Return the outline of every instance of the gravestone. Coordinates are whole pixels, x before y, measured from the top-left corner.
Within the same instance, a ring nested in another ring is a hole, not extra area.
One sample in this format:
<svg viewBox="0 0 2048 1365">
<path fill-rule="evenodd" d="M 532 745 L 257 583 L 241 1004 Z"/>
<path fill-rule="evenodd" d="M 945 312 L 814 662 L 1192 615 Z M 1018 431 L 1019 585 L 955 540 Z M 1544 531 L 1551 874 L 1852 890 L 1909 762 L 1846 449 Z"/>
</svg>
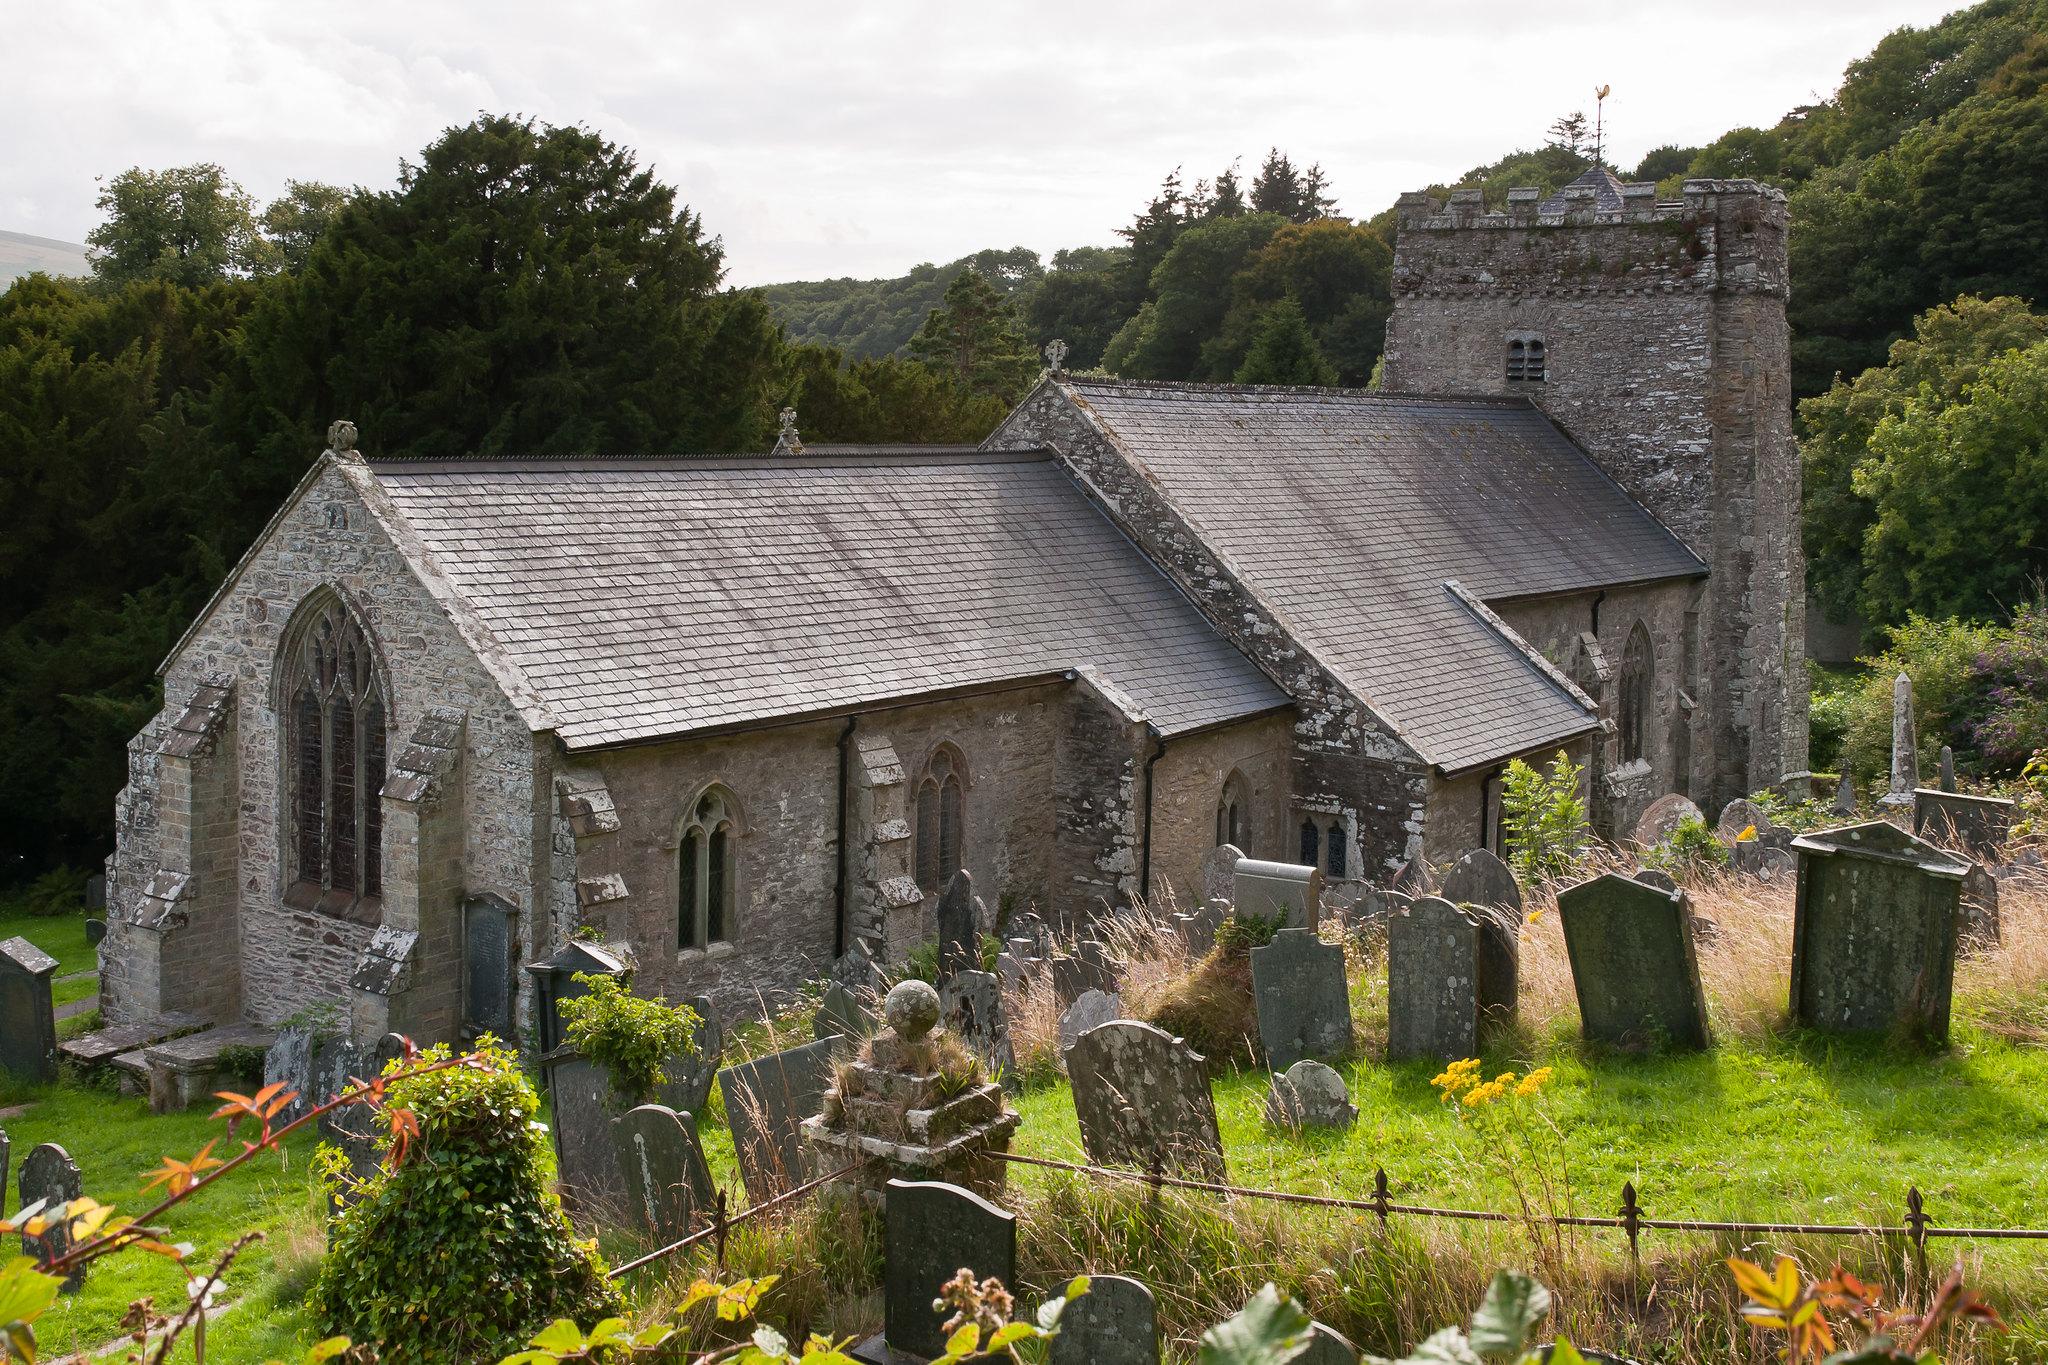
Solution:
<svg viewBox="0 0 2048 1365">
<path fill-rule="evenodd" d="M 1845 771 L 1839 778 L 1832 807 L 1834 815 L 1846 817 L 1853 816 L 1857 809 L 1857 796 L 1853 778 Z"/>
<path fill-rule="evenodd" d="M 991 1077 L 1013 1087 L 1017 1082 L 1016 1059 L 1003 1013 L 1001 983 L 993 973 L 973 970 L 956 972 L 940 991 L 942 1022 L 984 1066 Z"/>
<path fill-rule="evenodd" d="M 1124 1017 L 1120 995 L 1090 989 L 1082 993 L 1062 1014 L 1058 1022 L 1059 1051 L 1062 1059 L 1082 1035 L 1101 1025 Z"/>
<path fill-rule="evenodd" d="M 1757 841 L 1774 826 L 1761 807 L 1745 798 L 1736 798 L 1723 807 L 1715 826 L 1715 834 L 1723 844 L 1734 845 L 1745 830 L 1753 830 Z"/>
<path fill-rule="evenodd" d="M 107 929 L 106 921 L 102 917 L 85 920 L 85 933 L 88 946 L 97 949 L 106 937 Z"/>
<path fill-rule="evenodd" d="M 1324 879 L 1321 869 L 1305 865 L 1241 859 L 1236 866 L 1232 897 L 1235 914 L 1242 918 L 1257 918 L 1277 922 L 1282 928 L 1318 928 Z"/>
<path fill-rule="evenodd" d="M 314 1031 L 310 1025 L 297 1024 L 281 1028 L 265 1054 L 263 1076 L 264 1086 L 280 1083 L 297 1096 L 277 1115 L 276 1127 L 300 1119 L 320 1101 L 313 1095 L 313 1065 Z"/>
<path fill-rule="evenodd" d="M 1668 873 L 1660 869 L 1638 869 L 1632 875 L 1633 879 L 1643 884 L 1668 893 L 1677 893 L 1680 889 L 1678 882 Z"/>
<path fill-rule="evenodd" d="M 1793 842 L 1799 861 L 1795 910 L 1790 1001 L 1796 1022 L 1827 1031 L 1904 1033 L 1937 1044 L 1946 1043 L 1964 880 L 1971 866 L 1967 860 L 1928 844 L 1883 821 L 1805 835 Z"/>
<path fill-rule="evenodd" d="M 1244 853 L 1234 845 L 1225 843 L 1211 850 L 1202 860 L 1200 870 L 1201 898 L 1204 903 L 1219 901 L 1229 904 L 1235 896 L 1235 881 L 1237 864 L 1245 859 Z"/>
<path fill-rule="evenodd" d="M 1418 846 L 1409 856 L 1400 869 L 1391 885 L 1392 890 L 1412 901 L 1431 894 L 1431 872 L 1428 864 Z"/>
<path fill-rule="evenodd" d="M 1272 1076 L 1266 1110 L 1267 1121 L 1276 1127 L 1294 1130 L 1305 1128 L 1349 1128 L 1355 1124 L 1359 1111 L 1350 1101 L 1347 1087 L 1340 1073 L 1323 1063 L 1311 1060 L 1295 1062 L 1285 1073 Z"/>
<path fill-rule="evenodd" d="M 1073 956 L 1054 956 L 1049 961 L 1056 1007 L 1063 1009 L 1072 1004 L 1084 991 L 1095 990 L 1108 994 L 1115 994 L 1121 986 L 1121 968 L 1109 955 L 1103 944 L 1093 940 L 1084 940 L 1076 944 Z"/>
<path fill-rule="evenodd" d="M 979 1281 L 996 1277 L 1006 1286 L 1017 1286 L 1016 1217 L 968 1191 L 946 1183 L 891 1180 L 885 1192 L 884 1334 L 856 1348 L 855 1359 L 892 1365 L 901 1359 L 886 1352 L 899 1352 L 920 1360 L 945 1354 L 944 1325 L 954 1310 L 933 1308 L 943 1286 L 965 1268 Z"/>
<path fill-rule="evenodd" d="M 1913 804 L 1913 792 L 1919 785 L 1919 763 L 1912 683 L 1908 675 L 1902 671 L 1893 682 L 1893 727 L 1891 765 L 1888 791 L 1879 804 L 1886 807 L 1907 808 Z"/>
<path fill-rule="evenodd" d="M 759 1203 L 807 1179 L 802 1123 L 819 1112 L 831 1079 L 833 1055 L 842 1040 L 830 1037 L 728 1067 L 719 1073 L 719 1086 L 735 1147 L 735 1155 L 751 1202 Z"/>
<path fill-rule="evenodd" d="M 21 1162 L 18 1190 L 18 1210 L 43 1200 L 42 1214 L 61 1217 L 60 1208 L 84 1196 L 80 1170 L 62 1146 L 46 1142 L 32 1149 Z M 67 1253 L 72 1245 L 68 1224 L 59 1221 L 38 1235 L 22 1234 L 22 1254 L 43 1263 Z M 86 1268 L 81 1266 L 70 1273 L 63 1283 L 63 1293 L 76 1293 L 83 1284 Z"/>
<path fill-rule="evenodd" d="M 1614 1047 L 1643 1048 L 1661 1041 L 1682 1049 L 1711 1046 L 1704 993 L 1701 986 L 1689 906 L 1685 896 L 1612 872 L 1559 892 L 1557 901 L 1585 1038 Z"/>
<path fill-rule="evenodd" d="M 9 1182 L 11 1173 L 11 1142 L 4 1129 L 0 1129 L 0 1218 L 4 1218 L 7 1212 L 8 1192 L 11 1187 Z"/>
<path fill-rule="evenodd" d="M 56 1026 L 53 998 L 53 980 L 59 964 L 57 960 L 20 936 L 0 941 L 0 1071 L 24 1082 L 45 1082 L 57 1079 Z"/>
<path fill-rule="evenodd" d="M 86 879 L 84 894 L 85 909 L 89 912 L 104 911 L 106 907 L 106 876 L 102 873 L 96 873 Z"/>
<path fill-rule="evenodd" d="M 1305 1057 L 1326 1058 L 1345 1054 L 1352 1046 L 1353 1032 L 1343 947 L 1322 943 L 1312 928 L 1281 929 L 1268 944 L 1250 950 L 1250 959 L 1261 1044 L 1269 1070 L 1283 1071 Z"/>
<path fill-rule="evenodd" d="M 1995 857 L 2010 836 L 2017 814 L 2017 804 L 2009 799 L 1967 795 L 1950 791 L 1919 789 L 1914 792 L 1914 833 L 1921 838 L 1952 843 L 1979 857 Z"/>
<path fill-rule="evenodd" d="M 978 965 L 976 903 L 971 874 L 963 868 L 955 872 L 939 898 L 936 910 L 938 938 L 938 977 L 942 982 L 957 971 L 970 969 Z"/>
<path fill-rule="evenodd" d="M 719 1013 L 708 996 L 698 995 L 685 1002 L 696 1012 L 699 1021 L 693 1030 L 694 1051 L 671 1056 L 663 1065 L 664 1079 L 656 1088 L 657 1101 L 669 1108 L 695 1117 L 703 1115 L 722 1057 L 724 1030 Z"/>
<path fill-rule="evenodd" d="M 1156 1157 L 1165 1170 L 1219 1182 L 1225 1178 L 1225 1163 L 1215 1109 L 1203 1058 L 1180 1039 L 1146 1023 L 1118 1019 L 1083 1034 L 1065 1054 L 1080 1131 L 1091 1162 L 1148 1168 Z"/>
<path fill-rule="evenodd" d="M 334 1144 L 349 1161 L 357 1181 L 367 1178 L 380 1161 L 386 1138 L 379 1129 L 370 1105 L 357 1103 L 330 1110 L 318 1123 L 321 1138 Z M 328 1075 L 335 1077 L 336 1090 L 349 1085 L 352 1077 L 367 1081 L 383 1075 L 389 1064 L 407 1055 L 407 1039 L 394 1031 L 381 1035 L 366 1062 L 360 1058 L 348 1038 L 330 1038 L 324 1051 L 316 1040 L 313 1053 L 313 1084 L 316 1095 L 322 1082 L 323 1062 Z M 345 1195 L 336 1200 L 337 1207 L 352 1201 Z"/>
<path fill-rule="evenodd" d="M 856 938 L 834 965 L 832 976 L 835 981 L 862 997 L 872 997 L 880 994 L 887 986 L 886 975 L 875 961 L 865 939 Z"/>
<path fill-rule="evenodd" d="M 1960 901 L 1959 952 L 1977 951 L 2000 942 L 2002 935 L 1998 880 L 1986 867 L 1973 863 L 1964 880 Z"/>
<path fill-rule="evenodd" d="M 1388 1061 L 1424 1058 L 1446 1061 L 1476 1056 L 1479 1050 L 1481 999 L 1479 978 L 1482 928 L 1477 914 L 1438 897 L 1425 896 L 1390 916 L 1388 923 Z"/>
<path fill-rule="evenodd" d="M 613 1134 L 628 1207 L 640 1231 L 658 1246 L 667 1246 L 689 1234 L 715 1199 L 715 1188 L 691 1119 L 663 1105 L 642 1105 L 613 1121 Z"/>
<path fill-rule="evenodd" d="M 878 1017 L 870 995 L 835 981 L 828 985 L 822 997 L 813 1025 L 814 1038 L 840 1036 L 853 1045 L 872 1036 L 878 1025 Z"/>
<path fill-rule="evenodd" d="M 1638 820 L 1633 830 L 1632 841 L 1638 848 L 1650 848 L 1669 840 L 1680 825 L 1690 818 L 1704 821 L 1703 811 L 1687 797 L 1678 793 L 1668 793 L 1650 804 Z"/>
<path fill-rule="evenodd" d="M 525 969 L 535 980 L 535 1017 L 538 1054 L 545 1056 L 561 1046 L 565 1036 L 558 1006 L 562 1000 L 579 997 L 588 993 L 588 986 L 573 979 L 578 975 L 628 976 L 630 969 L 624 955 L 606 946 L 582 940 L 572 940 L 547 959 L 527 965 Z"/>
<path fill-rule="evenodd" d="M 1032 939 L 1020 938 L 1007 939 L 1005 948 L 997 960 L 997 973 L 1005 986 L 1022 987 L 1045 965 L 1045 959 L 1037 955 Z"/>
<path fill-rule="evenodd" d="M 1190 958 L 1199 959 L 1205 956 L 1214 948 L 1217 933 L 1222 923 L 1232 914 L 1232 907 L 1227 899 L 1208 899 L 1191 911 L 1174 915 L 1172 924 Z"/>
<path fill-rule="evenodd" d="M 1332 1328 L 1320 1323 L 1312 1323 L 1311 1339 L 1307 1350 L 1294 1358 L 1292 1365 L 1358 1365 L 1360 1354 L 1350 1341 Z"/>
<path fill-rule="evenodd" d="M 557 1159 L 557 1182 L 564 1205 L 583 1222 L 609 1221 L 627 1212 L 627 1192 L 611 1124 L 621 1106 L 606 1068 L 573 1052 L 558 1052 L 548 1067 L 551 1104 L 551 1132 Z"/>
<path fill-rule="evenodd" d="M 1151 1291 L 1137 1280 L 1117 1275 L 1090 1275 L 1087 1292 L 1064 1306 L 1048 1355 L 1049 1365 L 1160 1365 L 1155 1301 Z"/>
<path fill-rule="evenodd" d="M 1462 855 L 1446 875 L 1439 893 L 1442 899 L 1480 911 L 1481 930 L 1479 975 L 1482 1015 L 1490 1029 L 1512 1026 L 1518 1011 L 1519 969 L 1519 940 L 1523 906 L 1522 892 L 1511 870 L 1495 855 L 1486 849 L 1473 849 Z"/>
<path fill-rule="evenodd" d="M 486 894 L 466 899 L 462 907 L 463 947 L 463 1039 L 471 1042 L 487 1034 L 503 1042 L 514 1038 L 516 1031 L 517 908 L 497 895 Z"/>
<path fill-rule="evenodd" d="M 1943 745 L 1940 750 L 1939 757 L 1937 786 L 1940 791 L 1946 793 L 1954 793 L 1958 790 L 1954 751 L 1950 745 Z"/>
<path fill-rule="evenodd" d="M 1031 946 L 1026 956 L 1033 958 L 1043 958 L 1047 955 L 1052 936 L 1051 930 L 1040 915 L 1030 910 L 1010 918 L 1006 931 L 1009 938 L 1026 940 Z"/>
</svg>

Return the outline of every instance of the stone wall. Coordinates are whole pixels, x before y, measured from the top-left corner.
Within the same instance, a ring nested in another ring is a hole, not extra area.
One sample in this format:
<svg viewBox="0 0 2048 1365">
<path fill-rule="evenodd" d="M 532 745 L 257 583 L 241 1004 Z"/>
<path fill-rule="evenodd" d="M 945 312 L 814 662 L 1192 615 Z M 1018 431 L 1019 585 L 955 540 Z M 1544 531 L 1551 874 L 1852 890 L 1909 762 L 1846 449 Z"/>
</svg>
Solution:
<svg viewBox="0 0 2048 1365">
<path fill-rule="evenodd" d="M 1291 834 L 1297 823 L 1291 784 L 1293 738 L 1291 714 L 1279 713 L 1168 741 L 1164 756 L 1153 766 L 1151 885 L 1148 899 L 1162 906 L 1169 895 L 1185 910 L 1201 899 L 1200 862 L 1218 843 L 1216 813 L 1226 780 L 1235 771 L 1243 777 L 1247 803 L 1240 809 L 1240 849 L 1251 857 L 1287 861 L 1295 856 Z"/>
<path fill-rule="evenodd" d="M 1711 807 L 1806 767 L 1803 562 L 1797 533 L 1800 469 L 1791 426 L 1784 197 L 1748 181 L 1688 181 L 1682 202 L 1655 203 L 1654 187 L 1628 186 L 1623 211 L 1601 214 L 1585 204 L 1563 214 L 1538 215 L 1533 192 L 1515 191 L 1506 213 L 1488 213 L 1475 192 L 1458 192 L 1447 207 L 1418 194 L 1401 200 L 1385 373 L 1388 389 L 1409 392 L 1523 394 L 1535 401 L 1627 489 L 1707 561 L 1714 573 L 1701 606 L 1700 720 L 1695 732 L 1696 797 Z M 1516 335 L 1539 336 L 1547 347 L 1547 376 L 1543 383 L 1510 382 L 1505 371 L 1506 342 Z"/>
</svg>

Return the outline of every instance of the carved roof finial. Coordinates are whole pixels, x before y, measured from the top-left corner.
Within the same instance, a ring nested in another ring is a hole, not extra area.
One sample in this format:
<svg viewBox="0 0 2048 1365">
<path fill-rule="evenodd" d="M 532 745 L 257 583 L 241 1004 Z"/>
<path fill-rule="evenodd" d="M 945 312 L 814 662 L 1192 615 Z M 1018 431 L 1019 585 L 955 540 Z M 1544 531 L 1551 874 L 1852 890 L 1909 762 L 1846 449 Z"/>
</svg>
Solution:
<svg viewBox="0 0 2048 1365">
<path fill-rule="evenodd" d="M 779 413 L 779 435 L 770 454 L 792 454 L 801 453 L 803 449 L 797 426 L 797 412 L 793 406 L 785 406 Z"/>
<path fill-rule="evenodd" d="M 338 419 L 330 424 L 327 434 L 328 450 L 338 455 L 351 455 L 355 453 L 358 434 L 354 423 L 346 419 Z"/>
<path fill-rule="evenodd" d="M 1069 350 L 1068 344 L 1057 338 L 1048 343 L 1044 349 L 1049 371 L 1055 375 L 1064 372 L 1064 362 Z"/>
</svg>

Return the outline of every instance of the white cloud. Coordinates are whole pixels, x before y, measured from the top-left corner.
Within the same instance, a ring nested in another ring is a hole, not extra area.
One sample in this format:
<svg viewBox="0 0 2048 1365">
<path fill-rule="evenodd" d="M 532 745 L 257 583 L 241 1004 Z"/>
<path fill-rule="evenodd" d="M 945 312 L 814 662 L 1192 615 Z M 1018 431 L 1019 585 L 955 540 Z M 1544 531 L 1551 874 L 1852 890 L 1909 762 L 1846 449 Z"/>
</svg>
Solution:
<svg viewBox="0 0 2048 1365">
<path fill-rule="evenodd" d="M 1537 142 L 1556 114 L 1591 105 L 1591 87 L 1608 82 L 1612 158 L 1625 167 L 1655 144 L 1700 142 L 1831 92 L 1845 64 L 1893 27 L 1940 18 L 1942 0 L 1726 0 L 1717 6 L 1608 0 L 1563 7 L 1467 0 L 1434 3 L 1074 3 L 758 3 L 750 6 L 632 0 L 608 4 L 362 0 L 347 7 L 209 0 L 16 3 L 9 80 L 0 90 L 0 227 L 78 241 L 95 221 L 93 176 L 212 159 L 264 198 L 293 177 L 381 187 L 441 129 L 489 109 L 589 125 L 639 150 L 725 240 L 735 282 L 888 273 L 988 246 L 1105 243 L 1172 165 L 1202 178 L 1241 155 L 1250 168 L 1270 144 L 1324 165 L 1345 208 L 1370 214 L 1401 192 Z"/>
</svg>

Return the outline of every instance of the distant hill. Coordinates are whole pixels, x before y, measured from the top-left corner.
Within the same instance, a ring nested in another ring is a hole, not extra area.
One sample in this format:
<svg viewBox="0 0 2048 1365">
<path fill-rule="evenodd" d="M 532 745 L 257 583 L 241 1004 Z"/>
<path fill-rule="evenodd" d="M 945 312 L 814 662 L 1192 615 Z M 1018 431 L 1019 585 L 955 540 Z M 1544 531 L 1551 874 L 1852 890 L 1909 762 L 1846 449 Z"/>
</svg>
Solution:
<svg viewBox="0 0 2048 1365">
<path fill-rule="evenodd" d="M 0 288 L 4 288 L 16 278 L 39 271 L 56 276 L 84 276 L 92 273 L 85 245 L 0 229 Z"/>
<path fill-rule="evenodd" d="M 852 359 L 875 358 L 898 353 L 938 304 L 955 275 L 972 265 L 1005 294 L 1036 284 L 1044 273 L 1037 254 L 1022 246 L 1006 250 L 988 249 L 945 265 L 921 264 L 902 277 L 872 280 L 845 278 L 766 285 L 758 290 L 794 342 L 835 346 Z"/>
</svg>

